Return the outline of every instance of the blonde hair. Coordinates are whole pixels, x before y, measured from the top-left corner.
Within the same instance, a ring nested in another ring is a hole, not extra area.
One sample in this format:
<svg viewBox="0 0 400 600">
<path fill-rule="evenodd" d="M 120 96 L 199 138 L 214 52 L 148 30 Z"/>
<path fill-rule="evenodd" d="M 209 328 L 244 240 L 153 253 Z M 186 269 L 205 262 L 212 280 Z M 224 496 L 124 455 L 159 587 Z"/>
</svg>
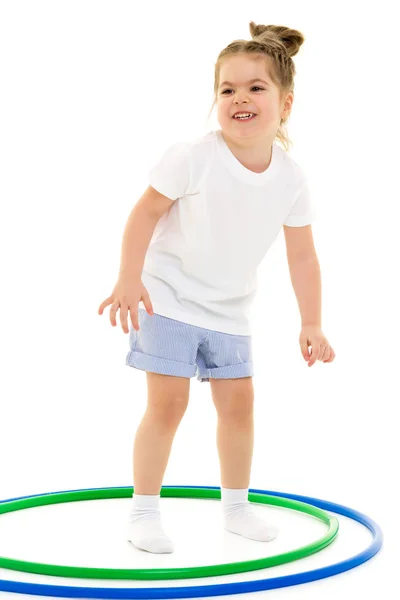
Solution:
<svg viewBox="0 0 400 600">
<path fill-rule="evenodd" d="M 294 77 L 296 71 L 292 56 L 296 55 L 305 38 L 301 32 L 284 26 L 268 25 L 257 25 L 253 21 L 249 24 L 252 40 L 236 40 L 232 42 L 225 48 L 220 53 L 215 64 L 214 85 L 214 98 L 209 117 L 217 101 L 221 65 L 224 58 L 238 54 L 246 54 L 257 60 L 266 60 L 266 64 L 270 77 L 280 90 L 280 102 L 287 93 L 294 91 Z M 276 136 L 287 152 L 292 143 L 288 136 L 285 125 L 287 118 L 281 120 Z"/>
</svg>

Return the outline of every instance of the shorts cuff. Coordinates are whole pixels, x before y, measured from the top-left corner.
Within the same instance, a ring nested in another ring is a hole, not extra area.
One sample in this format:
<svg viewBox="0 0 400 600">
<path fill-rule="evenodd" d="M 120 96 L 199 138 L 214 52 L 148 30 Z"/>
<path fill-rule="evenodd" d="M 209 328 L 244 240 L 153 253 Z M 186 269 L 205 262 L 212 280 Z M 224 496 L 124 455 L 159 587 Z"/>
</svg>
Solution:
<svg viewBox="0 0 400 600">
<path fill-rule="evenodd" d="M 144 354 L 136 351 L 130 351 L 126 358 L 126 365 L 142 370 L 161 374 L 192 378 L 196 373 L 196 365 L 191 365 L 171 360 Z"/>
<path fill-rule="evenodd" d="M 253 376 L 254 371 L 252 361 L 247 363 L 242 363 L 209 369 L 203 369 L 199 371 L 198 378 L 201 381 L 206 381 L 210 378 L 215 379 L 233 379 L 246 377 Z"/>
</svg>

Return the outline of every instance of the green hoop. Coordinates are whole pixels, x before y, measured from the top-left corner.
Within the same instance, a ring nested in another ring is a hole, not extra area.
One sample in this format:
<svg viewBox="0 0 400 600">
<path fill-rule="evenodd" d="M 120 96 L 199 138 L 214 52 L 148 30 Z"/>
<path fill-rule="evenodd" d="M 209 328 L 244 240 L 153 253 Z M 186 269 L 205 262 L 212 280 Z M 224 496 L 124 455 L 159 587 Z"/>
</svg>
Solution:
<svg viewBox="0 0 400 600">
<path fill-rule="evenodd" d="M 255 493 L 249 493 L 249 501 L 262 504 L 273 505 L 298 511 L 317 518 L 329 527 L 325 535 L 316 541 L 291 551 L 273 556 L 254 560 L 198 567 L 162 569 L 117 569 L 80 567 L 46 564 L 23 561 L 0 556 L 0 568 L 46 575 L 79 578 L 145 580 L 164 580 L 198 578 L 234 574 L 268 568 L 298 560 L 320 551 L 332 543 L 337 535 L 339 527 L 338 520 L 319 508 L 303 502 L 286 498 Z M 52 493 L 6 502 L 0 504 L 0 514 L 34 507 L 67 502 L 104 499 L 132 498 L 133 487 L 123 487 L 121 488 L 104 488 Z M 208 499 L 221 499 L 221 489 L 208 489 L 185 487 L 167 487 L 161 489 L 161 497 Z"/>
</svg>

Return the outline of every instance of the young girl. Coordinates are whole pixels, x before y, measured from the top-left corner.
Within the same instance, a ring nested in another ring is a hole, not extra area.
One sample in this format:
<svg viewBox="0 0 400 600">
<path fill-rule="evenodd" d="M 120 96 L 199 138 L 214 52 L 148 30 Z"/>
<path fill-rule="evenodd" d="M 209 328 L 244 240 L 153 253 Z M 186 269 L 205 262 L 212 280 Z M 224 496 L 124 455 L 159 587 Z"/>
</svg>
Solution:
<svg viewBox="0 0 400 600">
<path fill-rule="evenodd" d="M 313 212 L 304 171 L 287 155 L 287 138 L 281 126 L 289 116 L 293 101 L 295 67 L 291 57 L 297 53 L 305 37 L 298 31 L 275 25 L 263 26 L 250 22 L 251 41 L 239 40 L 232 42 L 219 54 L 215 67 L 214 94 L 221 128 L 193 141 L 174 143 L 150 172 L 148 188 L 132 210 L 124 232 L 119 278 L 111 296 L 99 306 L 99 315 L 110 304 L 110 323 L 116 327 L 116 313 L 119 308 L 122 330 L 128 334 L 128 309 L 132 324 L 127 365 L 146 371 L 148 390 L 148 406 L 135 438 L 133 504 L 128 527 L 128 538 L 137 548 L 155 553 L 173 552 L 173 543 L 163 529 L 160 513 L 160 490 L 175 434 L 187 407 L 191 376 L 209 382 L 218 417 L 217 441 L 221 472 L 221 496 L 225 529 L 253 540 L 268 541 L 276 537 L 277 529 L 256 517 L 248 500 L 253 444 L 253 371 L 249 310 L 256 291 L 256 270 L 283 226 L 291 279 L 300 309 L 302 325 L 299 342 L 303 356 L 310 367 L 318 360 L 331 363 L 336 355 L 321 330 L 321 283 L 319 266 L 311 231 Z M 282 141 L 285 151 L 274 142 Z"/>
</svg>

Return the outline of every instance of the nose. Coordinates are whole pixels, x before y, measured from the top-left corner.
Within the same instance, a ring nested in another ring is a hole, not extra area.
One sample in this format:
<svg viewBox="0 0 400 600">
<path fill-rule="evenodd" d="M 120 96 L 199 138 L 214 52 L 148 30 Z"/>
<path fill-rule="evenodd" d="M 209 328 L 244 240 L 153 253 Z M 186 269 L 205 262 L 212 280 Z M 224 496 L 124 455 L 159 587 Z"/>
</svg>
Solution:
<svg viewBox="0 0 400 600">
<path fill-rule="evenodd" d="M 240 96 L 237 96 L 234 101 L 236 105 L 237 104 L 241 104 L 239 103 L 244 102 L 248 103 L 249 100 L 247 98 L 245 99 L 241 99 Z"/>
<path fill-rule="evenodd" d="M 245 92 L 239 93 L 241 92 L 237 92 L 235 95 L 235 102 L 237 102 L 241 99 L 248 101 L 248 99 Z"/>
</svg>

